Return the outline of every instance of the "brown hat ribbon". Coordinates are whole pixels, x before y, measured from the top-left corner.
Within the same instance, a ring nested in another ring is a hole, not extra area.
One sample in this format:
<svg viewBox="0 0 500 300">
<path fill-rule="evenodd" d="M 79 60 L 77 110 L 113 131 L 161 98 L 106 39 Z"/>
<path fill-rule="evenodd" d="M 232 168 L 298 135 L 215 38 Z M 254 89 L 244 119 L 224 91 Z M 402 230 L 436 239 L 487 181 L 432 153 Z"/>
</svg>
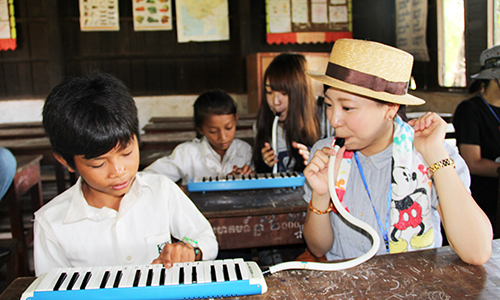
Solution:
<svg viewBox="0 0 500 300">
<path fill-rule="evenodd" d="M 354 70 L 329 62 L 325 74 L 331 77 L 345 82 L 351 84 L 370 89 L 379 92 L 386 92 L 391 94 L 400 95 L 405 95 L 407 91 L 409 83 L 407 82 L 391 82 L 379 77 Z"/>
</svg>

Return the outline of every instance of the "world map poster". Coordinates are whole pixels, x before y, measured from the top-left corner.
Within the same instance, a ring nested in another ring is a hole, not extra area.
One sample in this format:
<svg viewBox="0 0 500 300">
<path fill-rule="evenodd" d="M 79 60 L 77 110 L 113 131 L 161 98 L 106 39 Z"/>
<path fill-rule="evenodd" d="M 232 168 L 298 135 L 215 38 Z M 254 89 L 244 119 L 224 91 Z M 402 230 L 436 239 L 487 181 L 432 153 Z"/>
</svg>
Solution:
<svg viewBox="0 0 500 300">
<path fill-rule="evenodd" d="M 229 40 L 229 31 L 228 4 L 227 0 L 175 0 L 176 12 L 178 43 L 194 41 L 218 41 Z"/>
</svg>

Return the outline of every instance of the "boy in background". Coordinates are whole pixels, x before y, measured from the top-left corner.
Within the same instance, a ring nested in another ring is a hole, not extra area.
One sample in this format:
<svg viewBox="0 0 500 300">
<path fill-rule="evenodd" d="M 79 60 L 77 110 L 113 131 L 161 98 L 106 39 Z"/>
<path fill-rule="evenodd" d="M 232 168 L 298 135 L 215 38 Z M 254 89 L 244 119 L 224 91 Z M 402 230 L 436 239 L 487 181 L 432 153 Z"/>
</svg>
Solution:
<svg viewBox="0 0 500 300">
<path fill-rule="evenodd" d="M 185 194 L 169 179 L 162 175 L 138 173 L 139 161 L 139 125 L 135 103 L 123 83 L 110 75 L 97 73 L 87 76 L 74 78 L 55 87 L 47 98 L 43 108 L 43 126 L 50 139 L 55 158 L 71 172 L 77 172 L 80 176 L 76 184 L 52 200 L 35 213 L 34 232 L 34 263 L 37 276 L 55 267 L 99 266 L 112 265 L 134 265 L 161 263 L 168 268 L 174 263 L 205 259 L 212 260 L 218 255 L 217 242 L 209 223 Z M 180 240 L 186 238 L 197 241 L 198 249 L 184 242 L 172 243 L 171 236 Z"/>
<path fill-rule="evenodd" d="M 224 176 L 230 174 L 241 174 L 246 175 L 252 172 L 251 164 L 252 148 L 246 141 L 235 139 L 236 127 L 238 119 L 237 108 L 233 99 L 225 91 L 217 90 L 203 93 L 197 98 L 194 104 L 194 121 L 198 137 L 191 141 L 184 142 L 176 147 L 171 155 L 160 158 L 150 165 L 143 171 L 156 173 L 165 175 L 175 182 L 181 181 L 182 185 L 187 185 L 190 179 L 197 177 Z"/>
</svg>

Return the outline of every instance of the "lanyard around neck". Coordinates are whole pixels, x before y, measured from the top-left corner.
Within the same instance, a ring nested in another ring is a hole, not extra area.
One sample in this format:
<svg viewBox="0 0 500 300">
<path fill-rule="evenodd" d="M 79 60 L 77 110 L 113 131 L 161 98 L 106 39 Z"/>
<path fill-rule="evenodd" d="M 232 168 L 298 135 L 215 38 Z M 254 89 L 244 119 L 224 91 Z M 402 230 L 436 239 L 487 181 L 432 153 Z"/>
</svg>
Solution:
<svg viewBox="0 0 500 300">
<path fill-rule="evenodd" d="M 354 152 L 354 157 L 356 161 L 360 174 L 362 180 L 365 188 L 367 192 L 371 204 L 377 220 L 378 225 L 383 237 L 387 252 L 389 253 L 389 239 L 388 234 L 389 222 L 389 218 L 390 206 L 392 198 L 392 185 L 389 185 L 389 193 L 387 203 L 387 212 L 385 228 L 382 224 L 381 220 L 372 200 L 371 195 L 369 191 L 364 173 L 356 152 Z"/>
<path fill-rule="evenodd" d="M 500 123 L 500 119 L 493 109 L 492 108 L 490 104 L 486 101 L 482 95 L 480 95 L 480 97 L 492 113 L 498 122 Z"/>
</svg>

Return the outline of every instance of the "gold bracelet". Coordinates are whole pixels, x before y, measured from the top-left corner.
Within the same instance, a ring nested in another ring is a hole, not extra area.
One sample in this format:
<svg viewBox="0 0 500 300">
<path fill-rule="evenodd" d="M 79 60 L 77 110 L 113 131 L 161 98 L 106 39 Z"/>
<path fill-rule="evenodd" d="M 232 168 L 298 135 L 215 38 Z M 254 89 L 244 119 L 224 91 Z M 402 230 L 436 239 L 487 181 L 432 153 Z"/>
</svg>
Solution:
<svg viewBox="0 0 500 300">
<path fill-rule="evenodd" d="M 454 162 L 451 158 L 448 158 L 444 159 L 435 163 L 428 167 L 427 172 L 429 178 L 432 178 L 433 174 L 438 170 L 449 166 L 453 166 L 453 168 L 455 168 L 455 164 Z"/>
<path fill-rule="evenodd" d="M 330 212 L 333 210 L 333 204 L 330 200 L 330 205 L 328 209 L 325 211 L 320 211 L 313 207 L 312 204 L 312 199 L 309 203 L 309 209 L 316 214 L 320 215 L 329 213 Z"/>
</svg>

